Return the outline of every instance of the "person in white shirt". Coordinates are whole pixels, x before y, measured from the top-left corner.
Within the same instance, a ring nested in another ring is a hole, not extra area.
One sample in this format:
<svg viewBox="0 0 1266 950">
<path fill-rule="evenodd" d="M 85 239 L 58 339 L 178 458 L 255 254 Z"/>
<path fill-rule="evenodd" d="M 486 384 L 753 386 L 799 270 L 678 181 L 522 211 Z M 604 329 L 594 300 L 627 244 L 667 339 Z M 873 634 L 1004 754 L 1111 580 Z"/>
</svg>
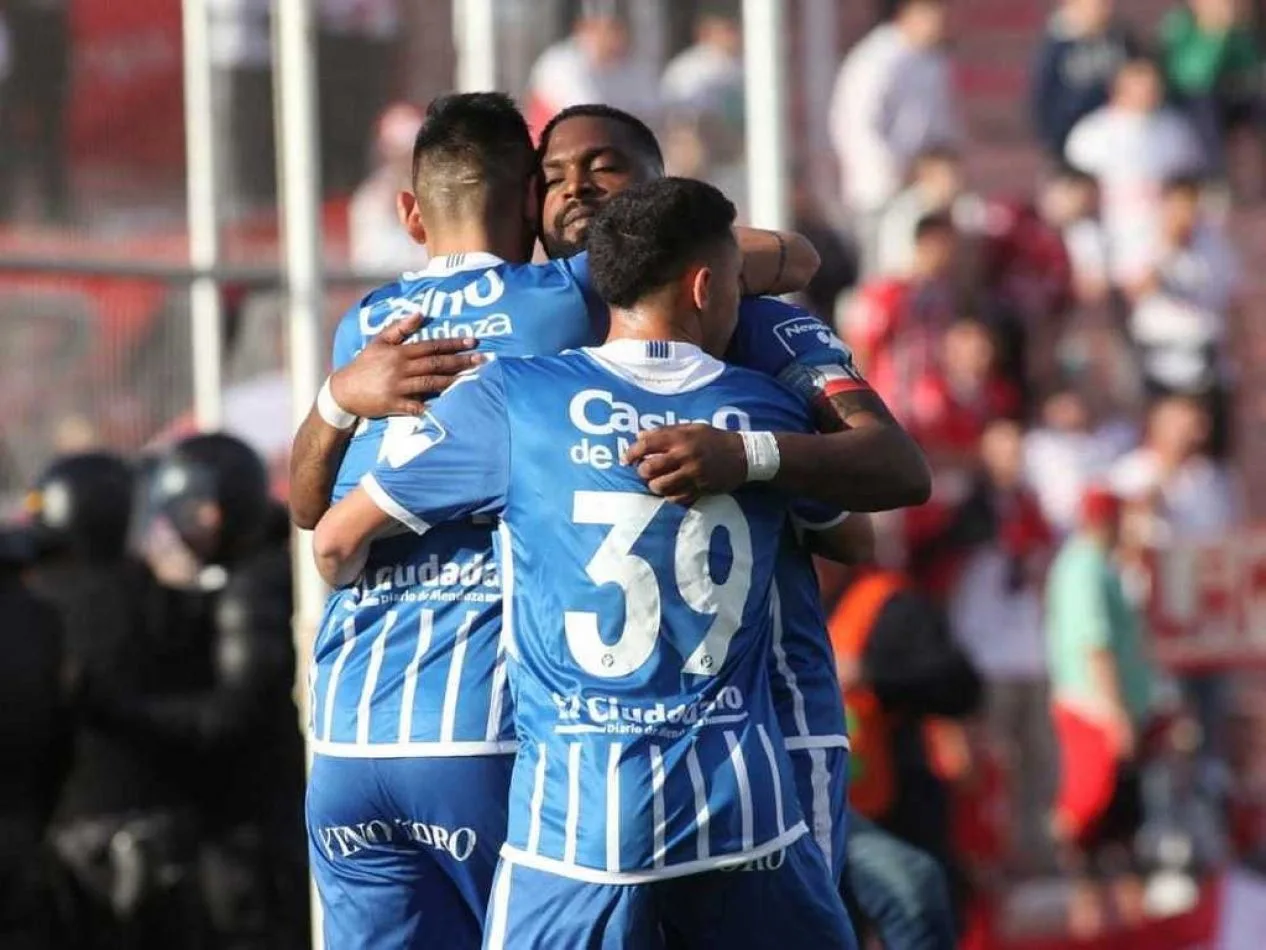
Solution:
<svg viewBox="0 0 1266 950">
<path fill-rule="evenodd" d="M 669 173 L 703 179 L 721 189 L 737 206 L 741 220 L 746 205 L 745 112 L 741 22 L 727 12 L 730 5 L 715 2 L 704 5 L 695 25 L 696 42 L 669 62 L 661 81 L 661 94 L 667 121 L 664 144 Z"/>
<path fill-rule="evenodd" d="M 892 20 L 875 28 L 852 50 L 841 67 L 833 94 L 829 120 L 831 139 L 841 164 L 844 202 L 856 218 L 865 271 L 873 273 L 879 214 L 904 184 L 915 156 L 934 145 L 951 144 L 959 138 L 960 127 L 949 62 L 941 48 L 947 17 L 944 0 L 900 0 Z"/>
<path fill-rule="evenodd" d="M 1212 419 L 1211 448 L 1215 455 L 1224 455 L 1228 442 L 1230 369 L 1226 340 L 1240 285 L 1239 260 L 1223 230 L 1201 213 L 1201 181 L 1187 176 L 1169 181 L 1164 188 L 1159 256 L 1152 270 L 1136 285 L 1129 327 L 1131 338 L 1138 350 L 1146 390 L 1153 396 L 1176 393 L 1205 397 Z"/>
<path fill-rule="evenodd" d="M 1102 478 L 1116 460 L 1137 443 L 1135 427 L 1119 419 L 1096 424 L 1086 400 L 1077 390 L 1069 388 L 1053 392 L 1043 404 L 1040 424 L 1025 434 L 1025 478 L 1035 494 L 1045 519 L 1059 537 L 1065 537 L 1077 528 L 1081 502 L 1086 490 Z"/>
<path fill-rule="evenodd" d="M 1134 511 L 1133 535 L 1147 547 L 1160 547 L 1178 540 L 1216 539 L 1228 533 L 1237 522 L 1239 506 L 1235 486 L 1227 470 L 1205 452 L 1210 430 L 1209 415 L 1200 400 L 1179 394 L 1160 398 L 1150 409 L 1145 444 L 1120 459 L 1109 472 L 1109 485 Z"/>
<path fill-rule="evenodd" d="M 635 57 L 631 51 L 629 29 L 614 0 L 585 0 L 570 36 L 546 49 L 532 68 L 528 83 L 525 114 L 532 129 L 538 133 L 553 115 L 572 105 L 593 103 L 609 105 L 631 113 L 653 127 L 658 125 L 661 109 L 660 84 L 653 68 Z"/>
<path fill-rule="evenodd" d="M 1182 114 L 1163 105 L 1163 79 L 1152 60 L 1135 56 L 1125 62 L 1116 75 L 1109 104 L 1080 120 L 1069 135 L 1064 156 L 1071 165 L 1095 176 L 1100 186 L 1113 283 L 1128 287 L 1149 271 L 1159 252 L 1160 199 L 1163 182 L 1178 175 L 1200 173 L 1207 163 L 1203 148 L 1191 123 Z"/>
<path fill-rule="evenodd" d="M 376 142 L 378 166 L 353 194 L 349 208 L 349 257 L 352 268 L 367 274 L 384 276 L 423 268 L 428 259 L 425 249 L 415 243 L 401 223 L 398 207 L 399 192 L 409 187 L 413 144 L 424 117 L 417 108 L 408 103 L 396 103 L 385 110 L 378 120 Z"/>
</svg>

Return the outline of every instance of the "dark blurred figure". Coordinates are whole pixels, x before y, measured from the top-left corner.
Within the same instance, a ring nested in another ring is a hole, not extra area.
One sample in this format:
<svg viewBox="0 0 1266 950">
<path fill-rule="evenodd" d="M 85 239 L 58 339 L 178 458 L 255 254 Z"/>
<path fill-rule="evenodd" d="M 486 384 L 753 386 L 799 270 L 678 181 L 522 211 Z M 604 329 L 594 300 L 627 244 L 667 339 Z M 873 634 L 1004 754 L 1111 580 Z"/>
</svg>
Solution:
<svg viewBox="0 0 1266 950">
<path fill-rule="evenodd" d="M 133 540 L 163 588 L 164 629 L 188 643 L 188 688 L 160 696 L 111 695 L 102 705 L 118 729 L 140 735 L 159 733 L 177 748 L 196 753 L 197 765 L 190 774 L 202 826 L 201 884 L 216 948 L 285 950 L 307 945 L 307 889 L 303 819 L 303 745 L 292 697 L 294 657 L 290 628 L 292 602 L 285 526 L 269 496 L 266 471 L 260 458 L 242 442 L 223 434 L 186 438 L 153 463 L 140 488 Z"/>
<path fill-rule="evenodd" d="M 324 187 L 328 193 L 345 194 L 352 192 L 367 175 L 374 123 L 389 100 L 397 63 L 400 12 L 398 0 L 318 0 L 318 71 L 321 147 Z"/>
<path fill-rule="evenodd" d="M 1038 50 L 1032 78 L 1032 110 L 1038 135 L 1049 156 L 1058 161 L 1063 154 L 1066 140 L 1074 125 L 1085 116 L 1106 104 L 1111 83 L 1120 66 L 1137 47 L 1129 34 L 1114 22 L 1114 0 L 1063 0 L 1053 15 Z"/>
<path fill-rule="evenodd" d="M 188 686 L 188 649 L 179 630 L 167 630 L 161 625 L 157 587 L 143 565 L 124 555 L 133 490 L 132 471 L 122 459 L 103 453 L 59 459 L 42 475 L 31 494 L 32 534 L 42 551 L 31 585 L 60 617 L 64 627 L 67 677 L 73 700 L 74 736 L 64 785 L 56 801 L 50 838 L 58 860 L 60 934 L 56 946 L 76 950 L 113 950 L 117 948 L 200 947 L 195 870 L 197 824 L 189 780 L 198 759 L 192 750 L 167 742 L 159 731 L 120 731 L 93 698 L 118 694 L 139 701 Z"/>
<path fill-rule="evenodd" d="M 8 218 L 15 212 L 22 172 L 29 170 L 36 179 L 45 217 L 63 221 L 69 210 L 65 133 L 67 105 L 71 78 L 70 5 L 66 0 L 7 0 L 0 8 L 8 27 L 12 67 L 0 101 L 0 218 Z"/>
<path fill-rule="evenodd" d="M 219 138 L 218 170 L 221 190 L 220 205 L 235 214 L 270 209 L 276 198 L 276 174 L 270 0 L 209 0 L 208 11 L 215 111 L 226 124 Z"/>
<path fill-rule="evenodd" d="M 5 763 L 5 778 L 0 784 L 0 945 L 9 950 L 53 950 L 52 922 L 53 916 L 47 861 L 43 839 L 65 766 L 65 711 L 61 701 L 62 634 L 57 614 L 32 595 L 20 574 L 35 554 L 29 536 L 13 531 L 0 532 L 0 613 L 6 618 L 0 629 L 0 647 L 6 659 L 0 666 L 0 755 Z"/>
<path fill-rule="evenodd" d="M 849 860 L 861 862 L 848 876 L 851 900 L 892 946 L 949 947 L 955 943 L 935 921 L 943 919 L 941 883 L 923 888 L 917 896 L 921 909 L 906 908 L 900 933 L 885 928 L 890 912 L 915 898 L 898 887 L 894 907 L 889 881 L 909 873 L 928 881 L 920 853 L 932 856 L 949 882 L 950 892 L 960 913 L 966 905 L 969 885 L 951 843 L 952 792 L 933 766 L 929 722 L 971 716 L 981 705 L 983 689 L 978 672 L 952 639 L 944 613 L 898 572 L 874 569 L 857 572 L 831 614 L 829 628 L 848 715 L 851 750 L 850 809 L 915 849 L 902 854 L 870 836 L 870 825 L 857 823 L 867 843 L 858 854 L 850 842 Z M 905 943 L 917 930 L 923 933 L 917 942 Z"/>
<path fill-rule="evenodd" d="M 828 324 L 834 323 L 838 301 L 844 292 L 857 285 L 860 268 L 856 249 L 825 217 L 821 203 L 813 192 L 808 169 L 800 168 L 794 176 L 792 186 L 792 210 L 795 229 L 809 238 L 820 255 L 821 265 L 801 295 L 806 306 Z"/>
</svg>

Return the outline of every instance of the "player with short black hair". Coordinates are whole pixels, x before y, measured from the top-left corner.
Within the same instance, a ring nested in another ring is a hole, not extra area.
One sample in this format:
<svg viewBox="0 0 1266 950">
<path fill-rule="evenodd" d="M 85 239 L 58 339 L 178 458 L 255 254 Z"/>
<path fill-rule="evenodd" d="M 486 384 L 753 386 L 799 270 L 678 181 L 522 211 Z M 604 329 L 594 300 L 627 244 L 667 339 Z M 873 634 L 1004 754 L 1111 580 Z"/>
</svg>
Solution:
<svg viewBox="0 0 1266 950">
<path fill-rule="evenodd" d="M 736 207 L 716 189 L 705 190 L 693 186 L 698 184 L 682 178 L 664 178 L 652 185 L 635 188 L 616 197 L 607 205 L 594 224 L 589 235 L 590 266 L 595 288 L 609 306 L 629 308 L 656 288 L 670 287 L 696 256 L 717 246 L 734 247 L 732 228 Z"/>
</svg>

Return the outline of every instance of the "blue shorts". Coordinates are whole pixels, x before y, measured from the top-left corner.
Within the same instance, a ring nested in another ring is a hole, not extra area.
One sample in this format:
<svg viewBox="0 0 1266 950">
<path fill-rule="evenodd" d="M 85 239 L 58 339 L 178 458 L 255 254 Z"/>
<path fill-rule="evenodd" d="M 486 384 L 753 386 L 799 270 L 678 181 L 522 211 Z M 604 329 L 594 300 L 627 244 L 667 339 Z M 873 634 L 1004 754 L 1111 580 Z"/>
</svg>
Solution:
<svg viewBox="0 0 1266 950">
<path fill-rule="evenodd" d="M 440 758 L 369 759 L 316 756 L 310 776 L 306 806 L 311 867 L 322 905 L 325 946 L 339 950 L 408 950 L 441 947 L 462 950 L 478 949 L 499 848 L 505 839 L 509 780 L 514 757 L 507 755 Z"/>
<path fill-rule="evenodd" d="M 798 798 L 812 838 L 829 858 L 834 880 L 842 881 L 846 857 L 847 819 L 849 768 L 849 749 L 842 747 L 788 750 L 792 761 Z"/>
<path fill-rule="evenodd" d="M 819 847 L 806 834 L 784 850 L 743 866 L 639 884 L 597 884 L 584 882 L 503 860 L 498 868 L 484 939 L 484 950 L 664 950 L 668 948 L 726 948 L 730 950 L 785 950 L 792 947 L 819 950 L 856 950 L 857 944 L 845 910 Z"/>
</svg>

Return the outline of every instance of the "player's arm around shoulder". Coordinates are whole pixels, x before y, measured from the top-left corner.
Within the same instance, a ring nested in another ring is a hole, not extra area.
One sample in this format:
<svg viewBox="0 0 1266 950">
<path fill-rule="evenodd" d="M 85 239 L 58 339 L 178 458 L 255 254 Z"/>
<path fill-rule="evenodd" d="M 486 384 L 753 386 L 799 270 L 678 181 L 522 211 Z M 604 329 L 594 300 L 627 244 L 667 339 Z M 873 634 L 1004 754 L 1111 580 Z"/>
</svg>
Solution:
<svg viewBox="0 0 1266 950">
<path fill-rule="evenodd" d="M 394 415 L 414 415 L 423 412 L 422 395 L 443 392 L 460 373 L 478 364 L 483 357 L 469 352 L 477 343 L 469 339 L 447 339 L 409 343 L 405 341 L 422 326 L 422 316 L 414 315 L 390 324 L 352 357 L 335 341 L 335 369 L 293 439 L 290 466 L 290 507 L 292 521 L 300 528 L 311 530 L 327 510 L 341 460 L 359 420 Z"/>
<path fill-rule="evenodd" d="M 738 330 L 726 360 L 778 379 L 814 407 L 817 434 L 790 427 L 759 435 L 759 444 L 750 437 L 700 426 L 670 427 L 643 434 L 627 456 L 654 492 L 678 501 L 709 493 L 732 491 L 749 480 L 766 480 L 793 496 L 812 499 L 850 511 L 880 511 L 925 503 L 931 491 L 930 469 L 918 444 L 894 418 L 855 367 L 850 350 L 821 321 L 807 312 L 775 300 L 745 299 Z M 753 469 L 747 449 L 762 446 L 770 461 Z"/>
<path fill-rule="evenodd" d="M 412 417 L 412 424 L 396 428 L 384 439 L 379 462 L 354 490 L 328 510 L 316 526 L 313 551 L 321 576 L 332 586 L 350 585 L 363 571 L 373 540 L 406 529 L 424 535 L 433 525 L 479 514 L 497 514 L 504 501 L 508 483 L 509 430 L 499 364 L 491 363 L 480 373 L 466 373 L 422 415 Z"/>
</svg>

